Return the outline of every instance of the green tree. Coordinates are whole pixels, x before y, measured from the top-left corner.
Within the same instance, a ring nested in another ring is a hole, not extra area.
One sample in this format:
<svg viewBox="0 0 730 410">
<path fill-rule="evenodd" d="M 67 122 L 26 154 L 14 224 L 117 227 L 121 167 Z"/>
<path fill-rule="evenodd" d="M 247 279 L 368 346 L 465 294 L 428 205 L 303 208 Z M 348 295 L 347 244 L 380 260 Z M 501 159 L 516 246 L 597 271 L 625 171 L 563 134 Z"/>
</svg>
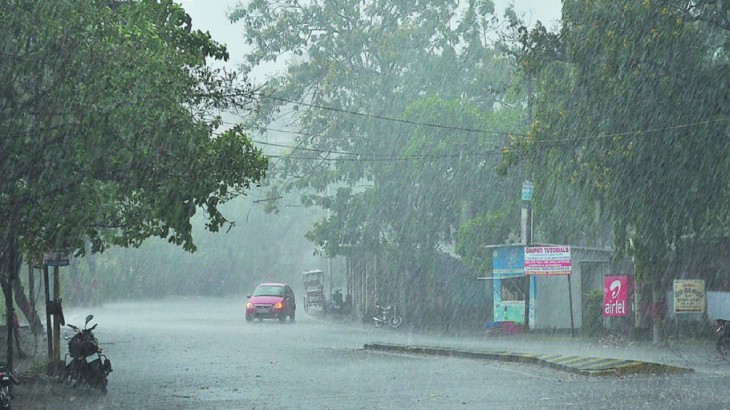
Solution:
<svg viewBox="0 0 730 410">
<path fill-rule="evenodd" d="M 727 86 L 730 73 L 728 69 L 728 6 L 723 2 L 646 1 L 564 1 L 562 29 L 559 35 L 532 48 L 533 58 L 528 60 L 539 68 L 541 82 L 536 115 L 530 134 L 517 142 L 529 152 L 525 158 L 538 164 L 546 171 L 541 177 L 569 186 L 601 204 L 610 218 L 617 251 L 635 257 L 638 274 L 651 285 L 655 302 L 661 301 L 670 281 L 672 254 L 683 246 L 686 238 L 706 238 L 724 235 L 727 227 L 728 145 L 724 142 L 728 136 Z M 659 341 L 661 330 L 657 320 L 654 330 L 655 341 Z M 547 53 L 554 57 L 540 61 Z"/>
<path fill-rule="evenodd" d="M 93 0 L 44 2 L 29 0 L 9 0 L 0 5 L 0 157 L 0 272 L 4 291 L 17 276 L 18 260 L 24 251 L 30 258 L 52 248 L 83 253 L 85 240 L 92 243 L 91 252 L 100 251 L 111 245 L 136 246 L 150 236 L 162 237 L 192 252 L 195 248 L 190 220 L 199 209 L 207 216 L 207 228 L 215 232 L 228 222 L 218 207 L 262 180 L 268 162 L 238 126 L 218 133 L 220 110 L 251 107 L 251 89 L 239 75 L 207 67 L 206 59 L 227 59 L 227 50 L 208 35 L 192 28 L 190 18 L 181 6 L 170 0 L 145 0 L 130 2 Z"/>
<path fill-rule="evenodd" d="M 488 40 L 497 28 L 492 1 L 471 1 L 462 8 L 454 1 L 436 0 L 414 3 L 393 1 L 368 2 L 338 1 L 313 1 L 304 5 L 294 1 L 275 2 L 261 1 L 239 6 L 231 14 L 231 19 L 243 25 L 245 42 L 253 46 L 246 69 L 284 57 L 290 60 L 286 72 L 272 78 L 266 86 L 260 116 L 252 121 L 264 128 L 278 115 L 289 110 L 294 111 L 297 130 L 301 133 L 296 142 L 296 151 L 282 161 L 277 173 L 285 181 L 284 188 L 308 189 L 303 203 L 329 209 L 329 216 L 316 224 L 309 236 L 327 255 L 337 255 L 354 246 L 375 251 L 384 246 L 399 247 L 402 259 L 415 248 L 437 249 L 454 244 L 459 225 L 480 214 L 505 206 L 505 185 L 497 185 L 498 146 L 507 139 L 507 132 L 519 124 L 521 96 L 510 94 L 514 71 L 506 57 Z"/>
</svg>

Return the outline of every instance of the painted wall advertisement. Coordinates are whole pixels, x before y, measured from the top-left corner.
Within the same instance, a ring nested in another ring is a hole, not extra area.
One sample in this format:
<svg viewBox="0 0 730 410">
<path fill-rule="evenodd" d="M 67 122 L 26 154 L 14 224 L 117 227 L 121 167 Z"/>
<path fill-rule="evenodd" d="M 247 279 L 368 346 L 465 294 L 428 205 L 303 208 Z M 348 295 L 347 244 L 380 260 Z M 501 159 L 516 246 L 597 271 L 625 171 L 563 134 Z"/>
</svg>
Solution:
<svg viewBox="0 0 730 410">
<path fill-rule="evenodd" d="M 524 275 L 571 275 L 572 271 L 570 246 L 536 246 L 534 247 L 525 247 L 524 254 Z"/>
<path fill-rule="evenodd" d="M 674 295 L 674 313 L 704 313 L 706 304 L 705 293 L 705 281 L 701 279 L 678 279 L 673 281 Z"/>
<path fill-rule="evenodd" d="M 629 276 L 625 275 L 617 275 L 613 276 L 604 276 L 604 294 L 603 317 L 624 317 L 629 315 L 629 302 L 631 282 Z"/>
</svg>

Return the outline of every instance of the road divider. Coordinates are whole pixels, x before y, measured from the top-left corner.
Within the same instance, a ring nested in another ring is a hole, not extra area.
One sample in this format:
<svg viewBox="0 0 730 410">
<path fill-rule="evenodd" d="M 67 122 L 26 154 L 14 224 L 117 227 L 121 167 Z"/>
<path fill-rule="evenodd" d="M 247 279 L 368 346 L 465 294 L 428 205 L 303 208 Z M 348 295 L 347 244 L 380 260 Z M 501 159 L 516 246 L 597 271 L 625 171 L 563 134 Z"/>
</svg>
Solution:
<svg viewBox="0 0 730 410">
<path fill-rule="evenodd" d="M 688 368 L 649 362 L 609 358 L 591 357 L 564 355 L 541 355 L 500 351 L 484 351 L 468 350 L 431 346 L 419 346 L 374 342 L 363 345 L 365 350 L 376 351 L 397 352 L 404 353 L 480 359 L 541 365 L 547 367 L 572 373 L 590 376 L 618 376 L 630 374 L 653 374 L 686 373 L 694 372 L 693 368 Z"/>
</svg>

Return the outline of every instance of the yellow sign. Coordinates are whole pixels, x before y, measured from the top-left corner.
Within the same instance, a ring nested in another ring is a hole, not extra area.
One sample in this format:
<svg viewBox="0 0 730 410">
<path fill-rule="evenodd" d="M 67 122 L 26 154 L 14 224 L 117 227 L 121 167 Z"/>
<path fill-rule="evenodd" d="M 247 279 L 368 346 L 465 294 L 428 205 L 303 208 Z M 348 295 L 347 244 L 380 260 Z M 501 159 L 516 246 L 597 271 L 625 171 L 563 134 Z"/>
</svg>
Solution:
<svg viewBox="0 0 730 410">
<path fill-rule="evenodd" d="M 705 293 L 705 281 L 700 279 L 684 280 L 674 280 L 673 284 L 674 290 L 674 313 L 704 313 L 706 304 Z"/>
</svg>

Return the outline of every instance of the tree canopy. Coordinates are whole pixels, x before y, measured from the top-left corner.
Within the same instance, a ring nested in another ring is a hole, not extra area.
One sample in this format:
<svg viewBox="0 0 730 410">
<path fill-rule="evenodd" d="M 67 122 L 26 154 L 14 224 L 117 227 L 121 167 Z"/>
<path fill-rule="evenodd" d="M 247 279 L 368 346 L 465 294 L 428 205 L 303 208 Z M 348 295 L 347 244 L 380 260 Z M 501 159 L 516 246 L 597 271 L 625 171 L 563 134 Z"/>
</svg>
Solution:
<svg viewBox="0 0 730 410">
<path fill-rule="evenodd" d="M 292 126 L 298 134 L 291 153 L 274 172 L 285 183 L 276 189 L 304 189 L 303 203 L 329 209 L 329 216 L 317 223 L 308 236 L 326 255 L 344 254 L 354 246 L 374 252 L 385 246 L 393 247 L 404 258 L 415 249 L 442 250 L 454 246 L 460 225 L 480 215 L 491 214 L 501 221 L 491 235 L 496 240 L 507 240 L 504 226 L 518 227 L 517 210 L 511 215 L 499 212 L 509 201 L 517 205 L 517 189 L 521 175 L 498 176 L 501 144 L 505 143 L 509 132 L 524 126 L 523 96 L 513 88 L 515 70 L 508 57 L 495 45 L 497 24 L 492 1 L 471 1 L 462 8 L 456 1 L 434 0 L 415 3 L 392 1 L 379 2 L 315 1 L 306 3 L 261 1 L 238 6 L 229 16 L 243 27 L 244 41 L 253 48 L 245 66 L 248 71 L 267 61 L 287 60 L 287 71 L 272 78 L 262 90 L 262 108 L 252 122 L 263 130 L 284 112 L 294 111 Z"/>
<path fill-rule="evenodd" d="M 191 20 L 182 7 L 171 0 L 61 0 L 55 1 L 11 0 L 0 3 L 0 283 L 5 297 L 8 340 L 12 331 L 12 284 L 17 278 L 23 256 L 37 262 L 43 252 L 58 251 L 70 253 L 99 252 L 112 245 L 137 246 L 148 237 L 160 237 L 194 252 L 191 218 L 201 210 L 206 216 L 206 228 L 215 232 L 228 223 L 219 206 L 262 181 L 269 162 L 238 126 L 223 130 L 220 114 L 223 110 L 252 108 L 251 87 L 239 74 L 209 68 L 208 60 L 229 58 L 226 49 L 207 34 L 193 29 Z M 8 362 L 12 368 L 12 343 L 8 344 Z"/>
<path fill-rule="evenodd" d="M 221 109 L 251 106 L 251 87 L 238 75 L 208 68 L 206 59 L 226 59 L 228 51 L 207 34 L 193 29 L 190 17 L 173 0 L 120 2 L 95 0 L 42 2 L 26 0 L 13 0 L 0 5 L 0 41 L 2 89 L 0 94 L 1 154 L 0 186 L 1 244 L 16 236 L 32 255 L 51 249 L 82 249 L 82 241 L 91 240 L 95 252 L 110 244 L 137 245 L 148 236 L 159 236 L 194 251 L 189 219 L 201 208 L 208 216 L 208 229 L 217 230 L 227 222 L 217 207 L 262 179 L 268 163 L 239 127 L 219 132 Z"/>
<path fill-rule="evenodd" d="M 561 32 L 554 34 L 524 31 L 525 66 L 538 75 L 539 81 L 535 120 L 529 133 L 515 141 L 526 159 L 541 168 L 538 185 L 555 183 L 597 201 L 609 217 L 616 248 L 620 253 L 634 257 L 638 276 L 653 287 L 656 300 L 662 299 L 661 292 L 677 273 L 672 257 L 690 241 L 719 239 L 727 234 L 728 209 L 728 109 L 728 50 L 730 10 L 725 2 L 703 1 L 693 2 L 663 1 L 564 1 Z"/>
</svg>

